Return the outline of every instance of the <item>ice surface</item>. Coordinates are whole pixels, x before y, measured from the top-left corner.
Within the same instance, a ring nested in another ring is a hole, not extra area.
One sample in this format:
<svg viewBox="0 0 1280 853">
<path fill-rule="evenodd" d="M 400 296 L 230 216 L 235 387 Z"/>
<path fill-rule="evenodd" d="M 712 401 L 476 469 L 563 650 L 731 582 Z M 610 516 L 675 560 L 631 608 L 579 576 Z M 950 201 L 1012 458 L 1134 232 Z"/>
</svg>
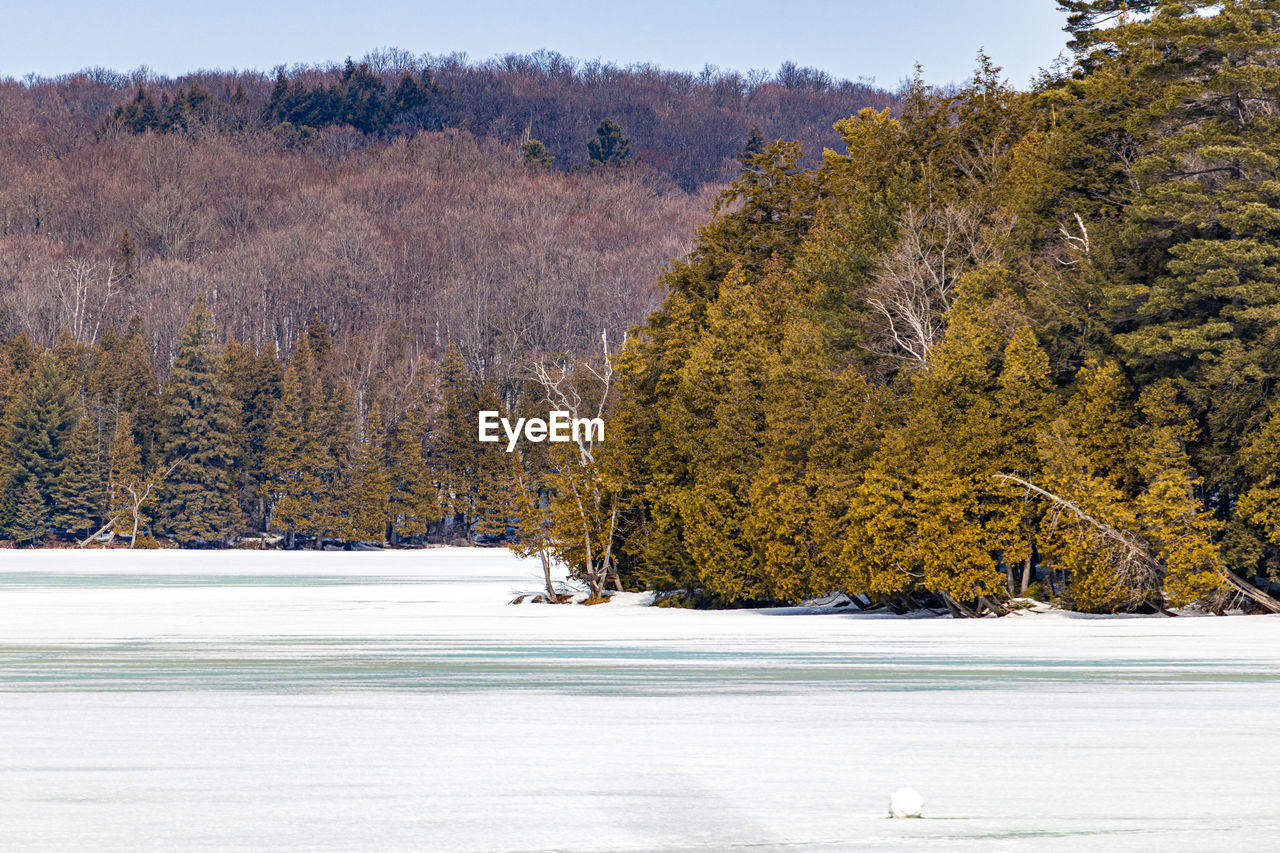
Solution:
<svg viewBox="0 0 1280 853">
<path fill-rule="evenodd" d="M 796 611 L 698 612 L 630 606 L 562 607 L 505 603 L 542 585 L 539 565 L 497 550 L 441 549 L 395 553 L 0 551 L 0 849 L 9 850 L 917 850 L 1062 850 L 1273 849 L 1280 826 L 1273 795 L 1280 749 L 1270 735 L 1280 720 L 1280 621 L 1275 617 L 1097 619 L 1050 613 L 971 621 L 896 618 Z M 930 804 L 924 821 L 890 821 L 884 805 L 892 792 L 909 784 Z"/>
</svg>

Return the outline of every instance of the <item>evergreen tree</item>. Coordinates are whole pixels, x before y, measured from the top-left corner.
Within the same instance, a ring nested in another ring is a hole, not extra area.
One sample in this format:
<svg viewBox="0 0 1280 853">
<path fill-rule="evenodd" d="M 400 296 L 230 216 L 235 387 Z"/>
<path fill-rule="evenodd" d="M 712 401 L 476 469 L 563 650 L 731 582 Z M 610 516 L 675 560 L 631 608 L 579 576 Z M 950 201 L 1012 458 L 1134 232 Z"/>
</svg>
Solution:
<svg viewBox="0 0 1280 853">
<path fill-rule="evenodd" d="M 894 413 L 888 395 L 852 368 L 838 369 L 817 326 L 799 317 L 789 320 L 779 352 L 770 359 L 765 396 L 767 428 L 761 466 L 751 486 L 750 538 L 765 579 L 767 597 L 795 601 L 843 589 L 853 590 L 842 562 L 843 526 L 854 492 L 879 443 L 882 432 Z"/>
<path fill-rule="evenodd" d="M 911 523 L 923 589 L 939 595 L 952 609 L 979 609 L 1013 590 L 1013 568 L 1028 558 L 1027 506 L 1009 494 L 996 475 L 1033 455 L 1031 430 L 1043 405 L 1037 401 L 1030 412 L 998 408 L 997 399 L 1011 405 L 1030 402 L 1046 391 L 1047 363 L 1027 330 L 1008 338 L 996 324 L 1006 306 L 999 298 L 988 302 L 967 292 L 952 310 L 945 338 L 930 356 L 929 371 L 917 376 L 912 391 L 913 412 L 902 433 L 908 455 L 914 462 L 913 490 L 907 497 L 906 511 L 915 516 Z"/>
<path fill-rule="evenodd" d="M 842 588 L 851 594 L 866 594 L 875 601 L 902 595 L 916 589 L 924 573 L 924 562 L 916 529 L 917 515 L 908 503 L 915 491 L 918 476 L 912 464 L 905 433 L 899 429 L 886 433 L 868 470 L 856 489 L 843 525 L 846 535 L 840 558 L 843 578 Z"/>
<path fill-rule="evenodd" d="M 630 155 L 630 140 L 623 136 L 621 128 L 611 119 L 605 118 L 596 129 L 595 136 L 587 142 L 589 164 L 601 166 L 615 166 L 622 165 Z"/>
<path fill-rule="evenodd" d="M 413 539 L 427 534 L 430 525 L 440 518 L 439 492 L 435 489 L 423 449 L 423 438 L 427 432 L 423 412 L 417 408 L 409 408 L 397 423 L 392 436 L 389 460 L 392 490 L 390 494 L 391 529 L 395 539 Z"/>
<path fill-rule="evenodd" d="M 7 417 L 9 429 L 8 441 L 9 477 L 4 493 L 8 498 L 0 509 L 6 514 L 1 520 L 8 527 L 18 521 L 19 502 L 25 501 L 28 522 L 35 523 L 34 506 L 28 499 L 34 490 L 44 504 L 44 511 L 38 518 L 40 524 L 47 523 L 52 493 L 62 472 L 65 459 L 65 442 L 79 415 L 70 384 L 53 354 L 45 351 L 35 361 L 31 376 L 12 403 Z M 28 532 L 34 528 L 29 524 L 22 529 Z"/>
<path fill-rule="evenodd" d="M 145 487 L 140 451 L 135 441 L 132 419 L 127 411 L 119 416 L 108 454 L 108 512 L 114 523 L 114 530 L 119 535 L 136 536 L 136 531 L 145 529 L 151 520 L 147 511 L 149 503 L 141 500 Z"/>
<path fill-rule="evenodd" d="M 620 402 L 615 421 L 616 448 L 626 448 L 623 481 L 631 484 L 619 550 L 622 573 L 668 589 L 693 588 L 701 583 L 675 496 L 688 494 L 697 475 L 689 462 L 690 446 L 676 422 L 687 404 L 675 401 L 689 379 L 682 373 L 712 316 L 708 308 L 723 292 L 741 299 L 744 286 L 753 285 L 795 256 L 814 219 L 818 189 L 814 173 L 802 167 L 799 145 L 782 142 L 766 147 L 716 204 L 717 219 L 700 231 L 694 250 L 662 277 L 670 294 L 639 336 L 633 337 L 619 359 Z M 778 330 L 790 302 L 778 301 L 766 306 L 773 312 L 764 324 L 771 334 Z"/>
<path fill-rule="evenodd" d="M 1082 69 L 1093 70 L 1109 59 L 1114 59 L 1118 51 L 1113 40 L 1117 30 L 1122 32 L 1127 24 L 1157 6 L 1159 0 L 1058 0 L 1059 10 L 1068 14 L 1065 29 L 1072 37 L 1067 46 L 1074 52 Z"/>
<path fill-rule="evenodd" d="M 450 343 L 440 366 L 441 404 L 437 417 L 433 459 L 440 486 L 441 502 L 445 510 L 462 528 L 466 538 L 470 538 L 474 516 L 473 495 L 481 445 L 476 441 L 479 404 L 467 367 L 457 346 Z"/>
<path fill-rule="evenodd" d="M 547 168 L 552 165 L 554 159 L 549 153 L 544 143 L 535 139 L 530 139 L 521 144 L 522 162 L 527 165 Z"/>
<path fill-rule="evenodd" d="M 59 333 L 58 339 L 52 351 L 62 370 L 73 388 L 80 388 L 84 386 L 88 361 L 89 349 L 85 344 L 74 339 L 68 331 L 64 330 Z"/>
<path fill-rule="evenodd" d="M 352 452 L 356 430 L 356 415 L 353 391 L 347 380 L 339 375 L 328 355 L 331 345 L 328 330 L 324 327 L 323 334 L 326 345 L 322 355 L 317 354 L 317 372 L 318 384 L 314 422 L 320 449 L 319 464 L 316 474 L 323 487 L 319 495 L 318 513 L 319 533 L 336 532 L 342 528 L 345 508 L 343 487 L 352 464 Z M 320 352 L 313 343 L 313 352 Z"/>
<path fill-rule="evenodd" d="M 1075 390 L 1060 416 L 1042 432 L 1039 441 L 1045 487 L 1060 498 L 1073 502 L 1094 520 L 1117 530 L 1133 531 L 1138 526 L 1132 499 L 1139 490 L 1131 452 L 1138 417 L 1131 387 L 1116 362 L 1089 363 L 1079 373 Z M 1146 567 L 1124 560 L 1116 547 L 1089 522 L 1073 515 L 1060 515 L 1043 538 L 1043 555 L 1051 570 L 1062 574 L 1049 576 L 1051 588 L 1058 576 L 1065 576 L 1066 590 L 1059 590 L 1073 608 L 1088 612 L 1111 612 L 1132 609 L 1158 596 L 1159 582 Z"/>
<path fill-rule="evenodd" d="M 1201 436 L 1189 449 L 1195 466 L 1207 480 L 1206 496 L 1214 512 L 1224 518 L 1248 483 L 1236 463 L 1240 437 L 1256 426 L 1280 369 L 1272 317 L 1280 308 L 1276 275 L 1277 203 L 1269 188 L 1278 176 L 1273 114 L 1280 102 L 1266 80 L 1280 53 L 1280 34 L 1268 3 L 1153 0 L 1142 2 L 1064 2 L 1080 63 L 1079 74 L 1046 91 L 1041 101 L 1050 109 L 1049 148 L 1058 150 L 1059 214 L 1083 217 L 1070 226 L 1076 246 L 1065 279 L 1088 283 L 1083 296 L 1104 307 L 1109 351 L 1117 352 L 1140 387 L 1166 377 L 1182 380 Z"/>
<path fill-rule="evenodd" d="M 336 374 L 328 360 L 333 342 L 324 323 L 315 317 L 295 344 L 283 381 L 281 401 L 275 408 L 272 431 L 264 443 L 264 463 L 268 473 L 267 489 L 274 503 L 272 518 L 274 526 L 285 531 L 291 541 L 294 534 L 312 536 L 316 548 L 322 547 L 324 536 L 347 528 L 346 484 L 352 443 L 354 407 L 349 386 Z"/>
<path fill-rule="evenodd" d="M 148 347 L 144 321 L 140 316 L 134 314 L 122 335 L 112 328 L 106 330 L 90 354 L 85 386 L 90 395 L 102 400 L 106 418 L 113 421 L 126 411 L 130 414 L 137 442 L 145 459 L 150 459 L 154 453 L 160 418 L 159 384 Z"/>
<path fill-rule="evenodd" d="M 52 513 L 50 520 L 52 527 L 78 539 L 94 532 L 101 526 L 106 502 L 106 467 L 100 445 L 97 424 L 90 415 L 83 415 L 69 434 L 66 445 L 64 466 L 52 492 Z"/>
<path fill-rule="evenodd" d="M 1135 502 L 1143 537 L 1164 569 L 1163 595 L 1174 607 L 1218 598 L 1228 584 L 1216 541 L 1222 525 L 1204 510 L 1199 494 L 1204 484 L 1193 468 L 1184 448 L 1196 438 L 1196 427 L 1188 406 L 1180 400 L 1175 384 L 1165 380 L 1146 387 L 1138 399 L 1144 422 L 1135 436 L 1140 448 L 1138 463 L 1145 487 Z"/>
<path fill-rule="evenodd" d="M 353 459 L 348 485 L 345 533 L 350 538 L 363 541 L 384 542 L 387 533 L 392 487 L 392 481 L 383 444 L 385 437 L 379 405 L 375 402 L 367 416 Z"/>
<path fill-rule="evenodd" d="M 701 586 L 713 595 L 727 601 L 760 600 L 767 594 L 765 579 L 749 534 L 751 485 L 763 458 L 762 436 L 767 416 L 764 375 L 786 303 L 769 297 L 769 290 L 787 287 L 781 276 L 770 276 L 754 287 L 740 269 L 726 278 L 719 299 L 708 308 L 706 333 L 697 341 L 679 374 L 679 385 L 659 419 L 673 458 L 664 471 L 657 471 L 649 489 L 658 525 L 667 525 L 676 520 Z M 687 475 L 678 481 L 672 476 L 679 470 Z"/>
<path fill-rule="evenodd" d="M 1253 568 L 1262 568 L 1270 576 L 1276 575 L 1280 569 L 1277 564 L 1276 549 L 1280 547 L 1280 415 L 1280 400 L 1271 405 L 1264 424 L 1251 438 L 1241 452 L 1241 465 L 1252 484 L 1241 497 L 1236 508 L 1235 517 L 1236 521 L 1257 532 L 1259 538 L 1266 546 L 1265 562 L 1258 566 L 1259 557 L 1255 556 Z"/>
<path fill-rule="evenodd" d="M 34 478 L 28 478 L 19 488 L 14 519 L 10 526 L 10 533 L 17 542 L 33 544 L 48 533 L 48 506 Z"/>
<path fill-rule="evenodd" d="M 504 446 L 499 443 L 481 445 L 477 444 L 470 502 L 471 533 L 473 537 L 504 538 L 514 516 L 514 508 L 517 502 L 511 466 Z M 493 382 L 487 382 L 480 389 L 477 396 L 477 410 L 501 411 L 503 407 Z"/>
<path fill-rule="evenodd" d="M 996 474 L 1014 474 L 1031 481 L 1040 480 L 1042 472 L 1037 445 L 1039 433 L 1056 417 L 1058 405 L 1054 392 L 1048 355 L 1039 345 L 1029 326 L 1019 326 L 1005 348 L 995 396 L 995 415 L 993 422 L 997 444 Z M 990 524 L 997 529 L 1000 562 L 1006 569 L 1009 595 L 1024 594 L 1035 580 L 1035 548 L 1042 514 L 1040 505 L 1024 493 L 1002 493 L 997 489 L 992 500 L 996 513 Z"/>
<path fill-rule="evenodd" d="M 256 529 L 266 529 L 266 482 L 267 476 L 266 449 L 275 408 L 281 394 L 282 373 L 281 364 L 272 352 L 255 353 L 251 348 L 231 342 L 224 348 L 222 356 L 222 381 L 235 401 L 235 408 L 240 413 L 235 430 L 238 466 L 238 496 L 242 513 Z"/>
<path fill-rule="evenodd" d="M 158 528 L 185 545 L 223 541 L 232 534 L 240 516 L 235 501 L 235 449 L 234 434 L 237 414 L 230 395 L 218 376 L 218 352 L 215 346 L 213 318 L 201 294 L 197 299 L 179 344 L 164 395 L 161 456 L 164 469 L 172 468 L 160 489 L 157 511 Z"/>
<path fill-rule="evenodd" d="M 127 227 L 123 232 L 120 240 L 117 246 L 117 250 L 125 278 L 130 279 L 138 273 L 138 255 L 136 245 Z"/>
<path fill-rule="evenodd" d="M 757 125 L 753 124 L 749 129 L 747 140 L 745 141 L 742 152 L 739 158 L 743 163 L 750 163 L 752 159 L 763 150 L 766 143 L 762 129 Z"/>
<path fill-rule="evenodd" d="M 322 439 L 319 409 L 319 382 L 316 372 L 312 347 L 303 338 L 295 344 L 283 379 L 281 399 L 274 412 L 271 429 L 264 443 L 264 462 L 267 472 L 267 488 L 271 505 L 272 527 L 284 531 L 292 546 L 294 534 L 315 536 L 318 542 L 325 527 L 324 504 L 327 500 L 321 473 L 326 468 L 326 454 Z"/>
</svg>

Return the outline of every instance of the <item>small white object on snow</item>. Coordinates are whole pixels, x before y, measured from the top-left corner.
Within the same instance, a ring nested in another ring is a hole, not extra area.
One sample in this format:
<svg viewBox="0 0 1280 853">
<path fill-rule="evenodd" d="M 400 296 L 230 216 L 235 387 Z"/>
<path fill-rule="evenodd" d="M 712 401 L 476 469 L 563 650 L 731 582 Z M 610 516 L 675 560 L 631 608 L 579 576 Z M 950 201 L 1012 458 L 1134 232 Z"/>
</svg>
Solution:
<svg viewBox="0 0 1280 853">
<path fill-rule="evenodd" d="M 921 818 L 924 802 L 922 795 L 913 788 L 905 787 L 894 792 L 890 799 L 890 817 L 895 818 Z"/>
</svg>

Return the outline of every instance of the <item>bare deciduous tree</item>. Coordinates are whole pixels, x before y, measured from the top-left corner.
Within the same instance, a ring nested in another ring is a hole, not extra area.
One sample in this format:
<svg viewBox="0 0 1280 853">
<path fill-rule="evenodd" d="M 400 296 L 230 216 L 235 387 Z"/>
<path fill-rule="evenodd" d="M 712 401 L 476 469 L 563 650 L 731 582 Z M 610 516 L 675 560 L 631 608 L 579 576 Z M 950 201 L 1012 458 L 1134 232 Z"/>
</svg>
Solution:
<svg viewBox="0 0 1280 853">
<path fill-rule="evenodd" d="M 549 482 L 556 493 L 557 508 L 553 510 L 549 530 L 553 550 L 564 556 L 571 554 L 580 575 L 596 598 L 602 597 L 608 582 L 612 579 L 616 589 L 621 590 L 613 548 L 621 509 L 620 489 L 601 458 L 595 434 L 589 430 L 573 430 L 572 447 L 568 453 L 553 453 Z M 587 417 L 603 420 L 608 411 L 614 371 L 606 330 L 601 336 L 602 354 L 599 364 L 564 362 L 553 367 L 541 362 L 534 366 L 534 376 L 543 390 L 546 402 L 555 410 L 568 412 L 574 420 Z M 586 373 L 594 387 L 590 393 L 584 393 L 579 369 Z"/>
<path fill-rule="evenodd" d="M 998 263 L 1003 256 L 1001 242 L 1014 227 L 1011 218 L 999 215 L 985 216 L 973 205 L 950 203 L 944 205 L 923 207 L 908 204 L 898 223 L 898 236 L 895 245 L 884 257 L 866 294 L 866 302 L 883 319 L 890 352 L 924 365 L 945 330 L 945 316 L 951 305 L 956 281 L 965 270 L 988 263 Z"/>
</svg>

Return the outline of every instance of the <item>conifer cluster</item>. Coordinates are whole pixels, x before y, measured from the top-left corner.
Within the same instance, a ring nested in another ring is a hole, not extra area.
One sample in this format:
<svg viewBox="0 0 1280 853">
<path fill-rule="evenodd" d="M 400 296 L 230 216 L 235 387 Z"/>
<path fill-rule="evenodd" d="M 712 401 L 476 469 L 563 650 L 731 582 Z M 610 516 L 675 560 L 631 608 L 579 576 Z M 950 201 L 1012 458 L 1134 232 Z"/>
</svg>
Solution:
<svg viewBox="0 0 1280 853">
<path fill-rule="evenodd" d="M 312 320 L 282 363 L 275 352 L 257 351 L 220 337 L 209 308 L 201 297 L 193 308 L 164 382 L 157 377 L 143 321 L 136 317 L 124 331 L 110 330 L 90 347 L 64 335 L 55 349 L 43 350 L 21 335 L 0 345 L 0 424 L 5 438 L 0 457 L 0 530 L 14 543 L 149 544 L 161 538 L 183 547 L 222 547 L 251 539 L 294 547 L 499 539 L 515 530 L 507 460 L 474 439 L 477 401 L 496 406 L 497 391 L 476 381 L 456 346 L 444 353 L 439 377 L 423 377 L 401 395 L 356 385 L 341 370 L 330 333 L 320 320 Z"/>
<path fill-rule="evenodd" d="M 1268 589 L 1280 578 L 1278 349 L 1280 186 L 1280 5 L 1262 0 L 1125 3 L 1118 0 L 1064 1 L 1077 62 L 1021 92 L 1008 87 L 985 55 L 968 84 L 942 92 L 915 80 L 904 93 L 901 115 L 866 110 L 838 124 L 847 154 L 827 151 L 821 167 L 805 169 L 796 147 L 778 142 L 755 153 L 689 254 L 664 276 L 669 296 L 624 352 L 620 402 L 612 423 L 623 508 L 616 546 L 624 583 L 677 590 L 705 603 L 792 602 L 841 590 L 859 606 L 934 607 L 960 615 L 1007 611 L 1011 600 L 1027 593 L 1088 612 L 1161 611 L 1195 602 L 1217 612 L 1234 606 L 1280 611 Z"/>
</svg>

